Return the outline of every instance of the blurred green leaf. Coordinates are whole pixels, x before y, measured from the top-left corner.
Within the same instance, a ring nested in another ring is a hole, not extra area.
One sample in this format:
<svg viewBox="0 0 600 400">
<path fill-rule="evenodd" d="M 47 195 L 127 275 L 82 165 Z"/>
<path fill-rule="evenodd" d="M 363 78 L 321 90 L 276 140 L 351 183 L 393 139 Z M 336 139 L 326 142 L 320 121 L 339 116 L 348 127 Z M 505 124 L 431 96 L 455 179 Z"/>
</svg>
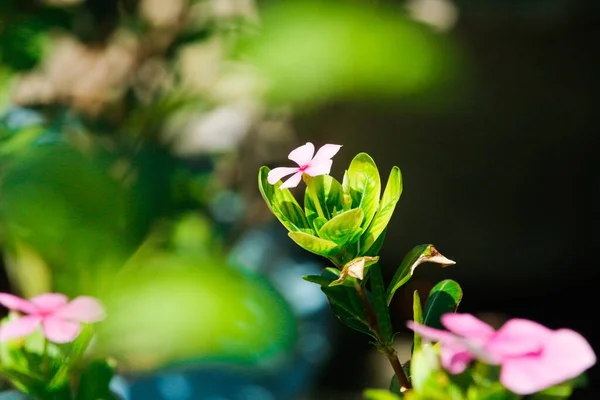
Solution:
<svg viewBox="0 0 600 400">
<path fill-rule="evenodd" d="M 403 398 L 390 391 L 383 389 L 366 389 L 363 393 L 363 397 L 368 400 L 400 400 Z"/>
<path fill-rule="evenodd" d="M 322 217 L 328 220 L 332 219 L 336 214 L 342 212 L 342 204 L 341 200 L 342 192 L 342 188 L 340 183 L 336 179 L 329 175 L 321 175 L 313 177 L 305 175 L 304 179 L 307 185 L 304 198 L 304 205 L 306 216 L 311 226 L 315 218 Z M 315 203 L 315 199 L 318 199 L 318 203 Z"/>
<path fill-rule="evenodd" d="M 386 228 L 393 214 L 397 203 L 400 198 L 402 191 L 402 181 L 400 169 L 397 167 L 393 167 L 392 171 L 391 171 L 378 209 L 371 223 L 361 238 L 361 253 L 364 253 L 369 250 Z"/>
<path fill-rule="evenodd" d="M 299 231 L 308 232 L 312 231 L 304 213 L 294 197 L 288 189 L 278 189 L 283 182 L 278 182 L 274 185 L 269 184 L 267 180 L 268 173 L 270 169 L 264 165 L 259 171 L 258 182 L 260 193 L 271 211 L 290 232 L 297 232 Z"/>
<path fill-rule="evenodd" d="M 175 363 L 197 360 L 253 365 L 268 363 L 282 356 L 291 350 L 295 344 L 297 335 L 297 320 L 290 306 L 276 289 L 262 276 L 250 271 L 231 268 L 222 260 L 215 258 L 199 258 L 194 255 L 176 255 L 158 252 L 149 252 L 121 271 L 110 290 L 99 297 L 106 306 L 108 318 L 97 326 L 97 341 L 95 347 L 99 353 L 114 357 L 122 370 L 146 371 Z"/>
<path fill-rule="evenodd" d="M 373 218 L 378 208 L 381 188 L 381 184 L 378 171 L 374 161 L 367 153 L 360 153 L 353 158 L 348 169 L 348 188 L 354 208 L 360 207 L 364 212 L 364 219 L 361 225 L 363 231 L 367 229 Z"/>
<path fill-rule="evenodd" d="M 411 382 L 414 389 L 418 392 L 422 392 L 431 375 L 440 370 L 441 369 L 438 356 L 433 346 L 429 344 L 423 344 L 420 348 L 415 348 L 411 360 Z"/>
<path fill-rule="evenodd" d="M 423 314 L 420 296 L 416 289 L 413 294 L 413 321 L 419 324 L 423 324 Z M 413 345 L 411 353 L 413 352 L 415 348 L 419 348 L 421 345 L 421 339 L 420 334 L 419 336 L 415 330 L 414 334 Z"/>
<path fill-rule="evenodd" d="M 81 373 L 76 393 L 75 400 L 96 400 L 100 399 L 105 400 L 119 400 L 119 398 L 112 393 L 109 386 L 115 372 L 114 366 L 108 360 L 95 360 L 88 363 Z"/>
<path fill-rule="evenodd" d="M 463 294 L 460 285 L 452 280 L 448 279 L 440 282 L 431 289 L 423 314 L 423 322 L 425 325 L 440 329 L 444 329 L 440 321 L 442 314 L 449 313 L 456 311 L 462 299 Z"/>
<path fill-rule="evenodd" d="M 422 244 L 414 247 L 404 258 L 396 271 L 388 288 L 388 296 L 387 301 L 389 306 L 396 291 L 410 279 L 413 274 L 416 267 L 423 263 L 428 262 L 438 263 L 444 267 L 449 265 L 453 265 L 454 261 L 448 259 L 439 253 L 432 244 Z"/>
<path fill-rule="evenodd" d="M 391 346 L 393 343 L 393 330 L 388 307 L 386 301 L 386 292 L 380 264 L 376 262 L 370 269 L 370 282 L 372 297 L 373 308 L 376 313 L 381 341 L 384 346 Z"/>
<path fill-rule="evenodd" d="M 328 222 L 326 218 L 322 217 L 315 217 L 312 224 L 315 231 L 317 232 Z"/>
<path fill-rule="evenodd" d="M 268 98 L 275 104 L 291 102 L 300 104 L 313 105 L 334 99 L 357 98 L 396 98 L 404 95 L 422 92 L 447 79 L 452 68 L 452 46 L 447 40 L 421 24 L 415 23 L 410 17 L 380 3 L 376 5 L 366 2 L 325 3 L 316 1 L 268 2 L 261 11 L 261 29 L 256 37 L 244 41 L 238 50 L 239 54 L 253 63 L 261 78 L 267 82 Z"/>
<path fill-rule="evenodd" d="M 125 189 L 111 178 L 93 158 L 82 154 L 64 143 L 29 149 L 12 157 L 7 163 L 0 181 L 0 223 L 4 230 L 4 240 L 14 260 L 14 268 L 23 279 L 14 282 L 23 293 L 29 293 L 28 286 L 37 279 L 36 271 L 25 272 L 29 264 L 21 261 L 22 253 L 20 249 L 26 248 L 32 253 L 30 258 L 39 256 L 52 271 L 52 289 L 71 295 L 86 293 L 91 294 L 95 290 L 103 290 L 99 275 L 102 269 L 119 267 L 138 244 L 128 232 L 131 227 L 132 205 Z"/>
<path fill-rule="evenodd" d="M 318 235 L 322 238 L 329 240 L 339 245 L 343 245 L 358 238 L 358 233 L 360 233 L 360 227 L 364 217 L 364 213 L 362 209 L 358 208 L 356 209 L 350 210 L 337 215 L 325 223 L 318 232 Z"/>
</svg>

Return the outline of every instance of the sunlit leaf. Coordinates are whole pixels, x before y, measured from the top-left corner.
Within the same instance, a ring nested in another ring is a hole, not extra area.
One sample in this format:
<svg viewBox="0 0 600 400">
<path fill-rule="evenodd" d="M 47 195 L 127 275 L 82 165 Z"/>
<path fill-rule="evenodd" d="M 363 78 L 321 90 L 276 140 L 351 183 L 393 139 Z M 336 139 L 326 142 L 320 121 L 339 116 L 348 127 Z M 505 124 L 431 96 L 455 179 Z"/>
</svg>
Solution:
<svg viewBox="0 0 600 400">
<path fill-rule="evenodd" d="M 430 262 L 439 264 L 443 267 L 455 264 L 455 262 L 448 259 L 438 252 L 432 244 L 423 244 L 415 247 L 406 255 L 396 271 L 388 288 L 388 293 L 387 302 L 390 304 L 395 292 L 410 279 L 413 274 L 416 267 L 421 264 L 426 262 Z"/>
<path fill-rule="evenodd" d="M 451 279 L 447 279 L 440 282 L 434 286 L 431 290 L 423 312 L 423 323 L 428 326 L 434 327 L 440 329 L 444 329 L 440 321 L 442 315 L 446 313 L 455 312 L 460 304 L 463 295 L 462 290 L 459 284 Z"/>
<path fill-rule="evenodd" d="M 313 177 L 304 174 L 304 180 L 307 186 L 305 191 L 304 206 L 307 219 L 312 224 L 314 219 L 318 217 L 322 217 L 328 220 L 332 219 L 336 214 L 342 211 L 342 189 L 341 185 L 336 179 L 329 175 L 321 175 Z"/>
<path fill-rule="evenodd" d="M 393 167 L 392 171 L 391 171 L 378 209 L 371 223 L 361 238 L 361 252 L 367 251 L 377 240 L 386 228 L 393 214 L 397 203 L 400 198 L 402 191 L 402 181 L 400 169 L 397 167 Z"/>
<path fill-rule="evenodd" d="M 302 209 L 298 204 L 294 197 L 288 189 L 278 189 L 283 182 L 277 182 L 274 186 L 268 183 L 267 178 L 269 171 L 268 167 L 264 166 L 259 169 L 258 182 L 259 190 L 268 207 L 281 223 L 291 232 L 302 231 L 306 232 L 312 230 L 309 225 L 305 215 Z"/>
<path fill-rule="evenodd" d="M 329 240 L 339 245 L 343 245 L 357 239 L 360 232 L 360 227 L 364 217 L 363 209 L 358 208 L 356 209 L 350 210 L 337 215 L 324 224 L 318 232 L 318 235 L 322 238 Z"/>
<path fill-rule="evenodd" d="M 419 294 L 416 289 L 413 294 L 413 321 L 419 324 L 423 324 L 423 315 L 421 301 Z M 414 334 L 413 345 L 413 350 L 421 346 L 421 338 L 415 330 Z"/>
<path fill-rule="evenodd" d="M 288 232 L 288 236 L 301 247 L 306 250 L 315 254 L 320 255 L 325 257 L 334 255 L 338 251 L 337 244 L 331 241 L 324 239 L 302 232 Z"/>
<path fill-rule="evenodd" d="M 348 171 L 348 188 L 352 201 L 353 208 L 360 207 L 364 212 L 364 219 L 361 225 L 362 229 L 366 230 L 378 209 L 381 187 L 380 176 L 374 161 L 367 153 L 358 153 L 351 162 Z"/>
</svg>

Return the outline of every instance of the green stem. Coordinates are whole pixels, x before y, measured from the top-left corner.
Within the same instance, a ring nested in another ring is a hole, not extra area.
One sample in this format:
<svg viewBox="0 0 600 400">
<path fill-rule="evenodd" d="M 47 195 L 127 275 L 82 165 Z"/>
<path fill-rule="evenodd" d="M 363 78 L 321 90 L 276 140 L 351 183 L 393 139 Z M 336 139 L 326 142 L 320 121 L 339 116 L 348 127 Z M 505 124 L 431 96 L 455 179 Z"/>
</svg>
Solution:
<svg viewBox="0 0 600 400">
<path fill-rule="evenodd" d="M 407 390 L 412 388 L 410 381 L 405 373 L 396 353 L 395 349 L 391 346 L 386 345 L 382 339 L 376 314 L 366 294 L 364 287 L 355 280 L 354 283 L 355 288 L 363 305 L 367 318 L 369 328 L 376 338 L 378 342 L 378 349 L 385 355 L 393 369 L 402 391 Z"/>
</svg>

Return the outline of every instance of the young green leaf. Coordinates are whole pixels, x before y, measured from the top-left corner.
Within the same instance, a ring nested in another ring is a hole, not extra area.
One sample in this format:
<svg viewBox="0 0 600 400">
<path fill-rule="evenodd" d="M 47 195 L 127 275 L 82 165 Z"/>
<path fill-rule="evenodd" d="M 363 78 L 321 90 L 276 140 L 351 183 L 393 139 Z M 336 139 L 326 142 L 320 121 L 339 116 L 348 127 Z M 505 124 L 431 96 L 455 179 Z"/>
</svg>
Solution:
<svg viewBox="0 0 600 400">
<path fill-rule="evenodd" d="M 324 224 L 318 232 L 318 235 L 322 238 L 329 240 L 339 245 L 343 245 L 358 238 L 357 233 L 360 233 L 360 227 L 364 217 L 363 209 L 357 208 L 339 214 Z"/>
<path fill-rule="evenodd" d="M 437 263 L 444 267 L 455 264 L 455 262 L 447 258 L 437 251 L 433 245 L 429 244 L 423 244 L 415 247 L 405 256 L 393 277 L 388 290 L 387 303 L 390 304 L 394 294 L 398 289 L 410 279 L 413 274 L 416 267 L 421 264 L 427 262 Z"/>
<path fill-rule="evenodd" d="M 381 185 L 379 173 L 373 160 L 367 153 L 358 153 L 351 162 L 348 171 L 348 187 L 349 193 L 352 199 L 352 208 L 360 207 L 364 212 L 364 220 L 361 226 L 363 231 L 367 229 L 373 218 L 379 206 L 379 201 L 381 189 Z"/>
<path fill-rule="evenodd" d="M 327 221 L 328 220 L 323 217 L 315 217 L 312 223 L 315 231 L 316 232 L 318 232 Z"/>
<path fill-rule="evenodd" d="M 331 241 L 324 239 L 302 232 L 288 232 L 288 236 L 301 247 L 306 250 L 315 254 L 327 257 L 327 256 L 334 255 L 337 251 L 337 244 Z"/>
<path fill-rule="evenodd" d="M 402 191 L 402 179 L 400 169 L 395 166 L 390 173 L 379 207 L 371 223 L 361 238 L 361 252 L 368 251 L 370 248 L 377 240 L 386 228 L 394 212 L 396 205 L 400 198 Z"/>
<path fill-rule="evenodd" d="M 259 169 L 258 182 L 259 190 L 268 207 L 271 211 L 284 226 L 289 231 L 294 232 L 298 231 L 311 232 L 312 229 L 307 220 L 303 210 L 298 204 L 294 197 L 288 189 L 280 190 L 281 182 L 272 185 L 268 183 L 267 179 L 269 168 L 264 166 Z"/>
<path fill-rule="evenodd" d="M 440 329 L 444 329 L 440 321 L 441 317 L 443 314 L 456 311 L 462 299 L 463 293 L 459 284 L 451 279 L 447 279 L 440 282 L 431 289 L 423 314 L 423 324 L 432 327 Z"/>
<path fill-rule="evenodd" d="M 304 179 L 307 186 L 305 192 L 304 203 L 305 213 L 308 220 L 311 224 L 314 219 L 318 217 L 322 217 L 329 221 L 335 214 L 341 212 L 343 208 L 342 203 L 342 186 L 336 179 L 329 175 L 320 175 L 313 178 L 305 174 Z"/>
<path fill-rule="evenodd" d="M 419 324 L 423 324 L 423 317 L 421 301 L 419 294 L 416 289 L 413 294 L 413 321 Z M 420 334 L 419 336 L 415 330 L 414 334 L 413 347 L 411 353 L 414 352 L 414 348 L 418 349 L 421 345 L 421 339 Z"/>
<path fill-rule="evenodd" d="M 377 263 L 370 268 L 370 281 L 372 297 L 373 307 L 376 314 L 382 343 L 387 346 L 391 346 L 393 343 L 393 332 L 389 310 L 386 301 L 386 292 L 382 273 L 380 265 Z"/>
</svg>

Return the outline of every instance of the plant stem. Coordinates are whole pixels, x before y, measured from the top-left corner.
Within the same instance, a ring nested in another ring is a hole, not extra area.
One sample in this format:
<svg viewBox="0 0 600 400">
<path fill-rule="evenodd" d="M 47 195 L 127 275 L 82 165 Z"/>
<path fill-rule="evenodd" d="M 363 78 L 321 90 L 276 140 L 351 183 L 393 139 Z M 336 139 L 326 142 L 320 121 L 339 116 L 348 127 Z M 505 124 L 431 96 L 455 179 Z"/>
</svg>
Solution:
<svg viewBox="0 0 600 400">
<path fill-rule="evenodd" d="M 390 363 L 394 371 L 401 388 L 405 390 L 412 388 L 410 381 L 406 375 L 395 350 L 392 346 L 385 345 L 381 337 L 377 316 L 369 300 L 366 295 L 364 287 L 355 280 L 355 288 L 363 304 L 368 321 L 369 328 L 377 338 L 378 344 L 378 348 L 386 357 Z"/>
</svg>

